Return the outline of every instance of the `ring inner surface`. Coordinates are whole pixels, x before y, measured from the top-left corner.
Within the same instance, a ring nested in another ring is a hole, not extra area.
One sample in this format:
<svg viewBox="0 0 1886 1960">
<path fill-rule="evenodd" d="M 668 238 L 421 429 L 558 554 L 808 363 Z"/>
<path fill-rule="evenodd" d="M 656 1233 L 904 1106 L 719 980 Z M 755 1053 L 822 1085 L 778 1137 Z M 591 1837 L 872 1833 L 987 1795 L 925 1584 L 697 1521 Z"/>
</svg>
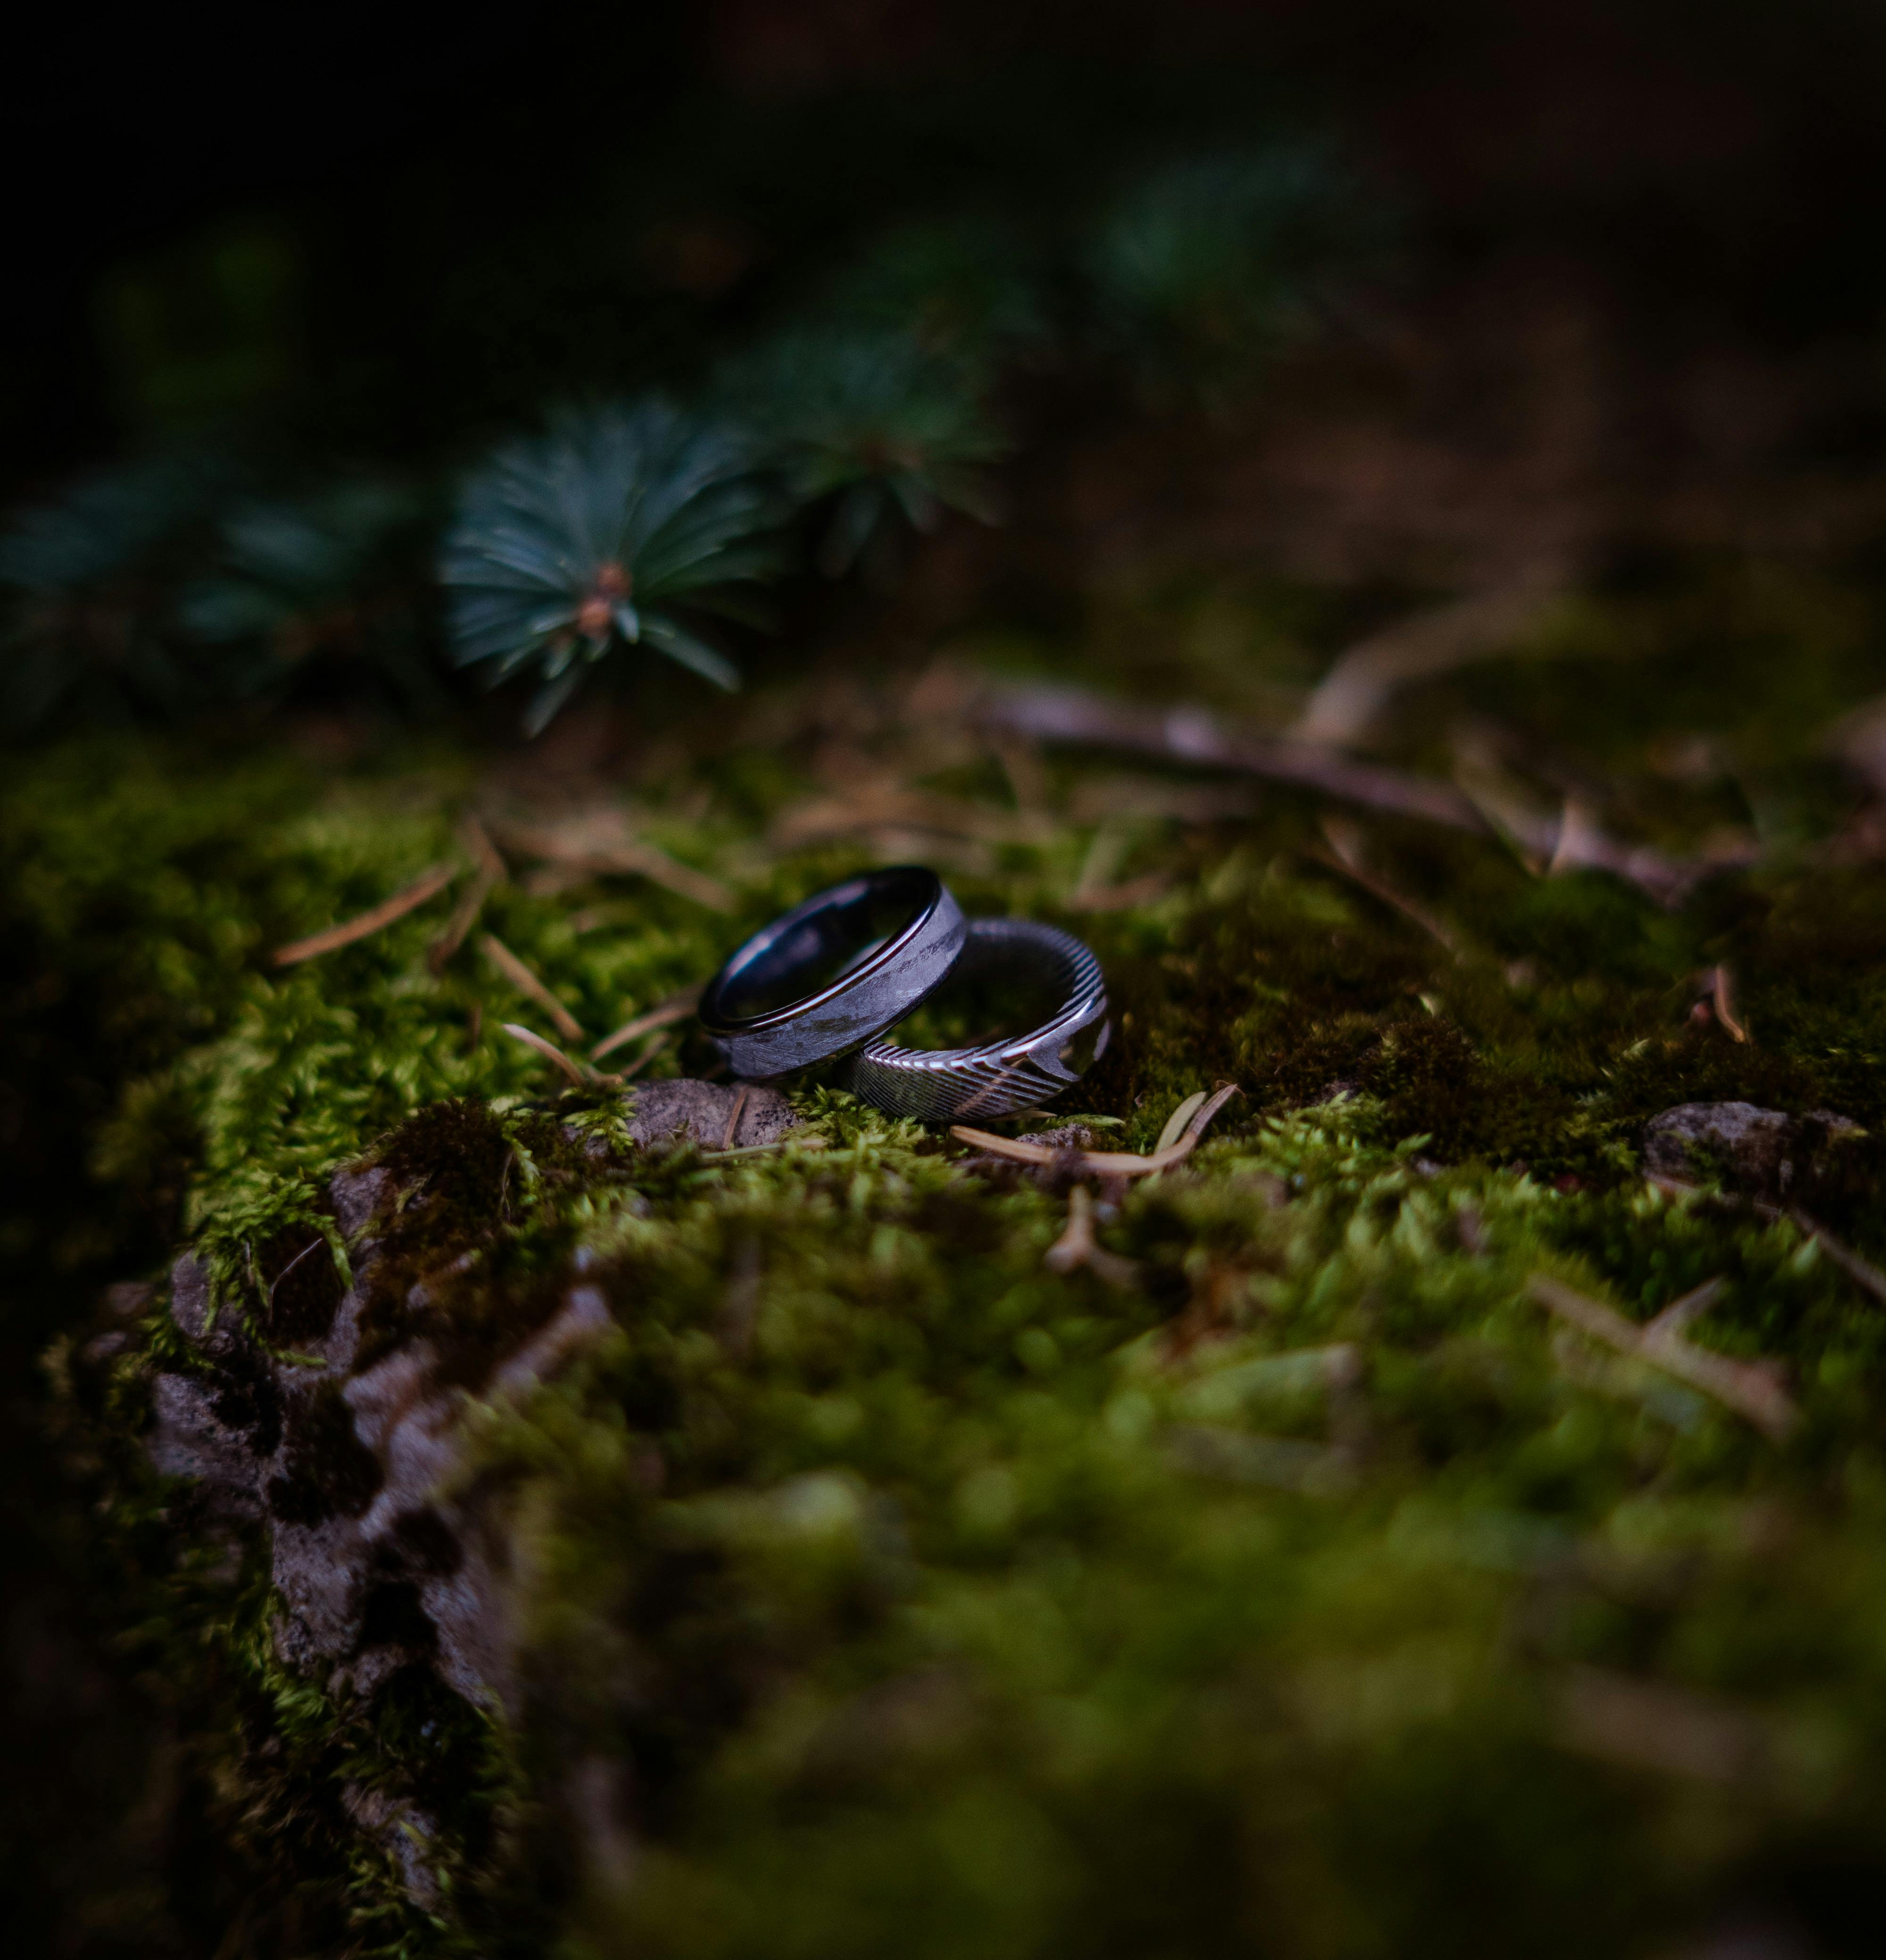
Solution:
<svg viewBox="0 0 1886 1960">
<path fill-rule="evenodd" d="M 757 939 L 727 975 L 713 1004 L 715 1017 L 724 1023 L 749 1025 L 803 1004 L 889 955 L 921 921 L 934 905 L 938 887 L 930 873 L 881 874 L 853 880 L 835 888 L 803 917 L 790 916 Z"/>
<path fill-rule="evenodd" d="M 894 1045 L 899 1049 L 930 1052 L 980 1049 L 1042 1032 L 1069 1010 L 1067 963 L 1048 949 L 1027 941 L 986 939 L 972 931 L 949 978 L 917 1011 L 896 1026 Z"/>
</svg>

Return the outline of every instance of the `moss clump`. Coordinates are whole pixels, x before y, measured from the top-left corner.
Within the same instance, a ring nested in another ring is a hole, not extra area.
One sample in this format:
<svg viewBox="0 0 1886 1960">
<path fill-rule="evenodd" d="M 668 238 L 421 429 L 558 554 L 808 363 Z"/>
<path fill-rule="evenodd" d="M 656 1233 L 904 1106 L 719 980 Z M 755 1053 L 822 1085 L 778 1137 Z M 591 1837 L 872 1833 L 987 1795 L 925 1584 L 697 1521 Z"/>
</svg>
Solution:
<svg viewBox="0 0 1886 1960">
<path fill-rule="evenodd" d="M 1748 1899 L 1833 1952 L 1862 1949 L 1827 1873 L 1886 1871 L 1881 1309 L 1803 1226 L 1729 1173 L 1675 1194 L 1642 1176 L 1645 1123 L 1677 1103 L 1747 1099 L 1818 1131 L 1791 1199 L 1881 1260 L 1886 899 L 1825 837 L 1780 834 L 1760 866 L 1705 880 L 1673 911 L 1596 872 L 1545 877 L 1500 842 L 1375 826 L 1366 885 L 1331 864 L 1304 796 L 1216 814 L 1172 772 L 1131 785 L 1138 827 L 1112 876 L 1153 880 L 1117 909 L 1087 910 L 1096 809 L 1127 792 L 1092 759 L 1048 759 L 1041 821 L 1021 822 L 973 737 L 880 690 L 822 682 L 643 775 L 638 821 L 734 892 L 727 915 L 638 880 L 533 874 L 494 893 L 486 922 L 595 1036 L 698 980 L 746 929 L 883 848 L 868 813 L 839 842 L 788 849 L 782 807 L 831 788 L 835 726 L 982 830 L 934 842 L 966 905 L 1061 918 L 1101 953 L 1119 1015 L 1070 1120 L 1120 1148 L 1150 1147 L 1180 1098 L 1223 1076 L 1245 1090 L 1182 1172 L 1093 1192 L 1102 1258 L 1045 1261 L 1069 1223 L 1066 1179 L 972 1169 L 949 1141 L 804 1084 L 797 1138 L 757 1155 L 630 1142 L 615 1097 L 559 1080 L 496 1023 L 536 1013 L 468 947 L 434 972 L 425 913 L 302 968 L 273 969 L 266 949 L 374 902 L 446 850 L 472 762 L 361 764 L 325 783 L 285 761 L 205 779 L 188 756 L 147 762 L 113 788 L 90 751 L 54 753 L 22 774 L 6 819 L 37 854 L 10 900 L 27 964 L 91 977 L 87 1015 L 126 1034 L 87 1119 L 98 1191 L 57 1214 L 68 1249 L 90 1205 L 129 1261 L 144 1206 L 196 1245 L 241 1341 L 185 1341 L 160 1297 L 103 1347 L 76 1328 L 63 1353 L 72 1440 L 110 1509 L 123 1612 L 185 1748 L 177 1801 L 204 1889 L 170 1888 L 167 1911 L 246 1952 L 569 1951 L 684 1956 L 1249 1951 L 1293 1955 L 1666 1950 Z M 281 1658 L 263 1537 L 367 1513 L 389 1465 L 358 1418 L 362 1373 L 423 1351 L 457 1452 L 450 1488 L 389 1530 L 361 1639 L 409 1658 L 359 1694 Z M 1690 1382 L 1557 1325 L 1527 1288 L 1543 1272 L 1643 1322 L 1706 1281 L 1722 1282 L 1690 1338 L 1720 1358 L 1780 1370 L 1800 1419 L 1779 1442 Z M 186 1484 L 154 1485 L 132 1446 L 158 1377 L 183 1370 L 282 1472 L 237 1558 Z M 1619 772 L 1618 818 L 1680 849 L 1734 799 L 1717 781 L 1675 807 L 1639 676 L 1568 650 L 1551 670 L 1612 700 L 1580 765 Z M 443 1685 L 431 1585 L 474 1586 L 475 1556 L 497 1573 L 517 1690 L 507 1713 Z M 1835 782 L 1806 750 L 1760 732 L 1783 681 L 1750 664 L 1744 784 L 1845 822 Z M 1550 677 L 1535 663 L 1442 682 L 1407 719 L 1405 759 L 1435 764 L 1447 711 L 1519 714 Z M 344 1385 L 287 1391 L 301 1351 L 328 1340 L 349 1287 L 361 1340 Z M 523 1376 L 506 1372 L 579 1298 L 605 1322 Z M 1850 639 L 1807 637 L 1830 698 L 1858 686 Z M 642 1077 L 704 1072 L 712 1058 L 683 1031 Z M 1589 616 L 1636 632 L 1636 597 Z"/>
</svg>

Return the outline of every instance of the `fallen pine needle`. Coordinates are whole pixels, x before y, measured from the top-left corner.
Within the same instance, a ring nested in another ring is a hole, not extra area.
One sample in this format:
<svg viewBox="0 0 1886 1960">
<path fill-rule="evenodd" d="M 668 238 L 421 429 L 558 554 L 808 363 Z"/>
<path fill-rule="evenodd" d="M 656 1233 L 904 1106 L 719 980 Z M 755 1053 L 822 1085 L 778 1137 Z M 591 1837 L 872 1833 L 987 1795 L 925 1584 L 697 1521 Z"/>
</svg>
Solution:
<svg viewBox="0 0 1886 1960">
<path fill-rule="evenodd" d="M 524 962 L 495 935 L 487 932 L 480 941 L 483 951 L 514 987 L 544 1008 L 566 1040 L 580 1040 L 584 1032 L 582 1026 L 540 978 Z"/>
<path fill-rule="evenodd" d="M 734 1147 L 740 1119 L 745 1112 L 749 1092 L 748 1086 L 743 1083 L 736 1094 L 720 1147 L 723 1152 Z"/>
<path fill-rule="evenodd" d="M 366 938 L 422 905 L 451 883 L 460 873 L 460 867 L 447 864 L 434 866 L 385 902 L 353 919 L 275 950 L 272 963 L 278 967 L 294 964 Z"/>
<path fill-rule="evenodd" d="M 590 1087 L 594 1079 L 577 1063 L 549 1040 L 517 1023 L 501 1023 L 505 1032 L 552 1062 L 575 1086 Z"/>
<path fill-rule="evenodd" d="M 1312 848 L 1306 854 L 1314 861 L 1345 876 L 1375 898 L 1407 918 L 1433 938 L 1453 957 L 1460 957 L 1460 945 L 1452 933 L 1422 907 L 1404 896 L 1368 869 L 1362 858 L 1360 834 L 1356 826 L 1339 817 L 1325 817 L 1321 826 L 1331 848 L 1327 852 Z"/>
<path fill-rule="evenodd" d="M 1225 1083 L 1196 1110 L 1178 1140 L 1149 1156 L 1127 1153 L 1057 1150 L 1047 1146 L 1001 1137 L 962 1125 L 953 1125 L 949 1134 L 957 1140 L 993 1155 L 1035 1166 L 1067 1162 L 1077 1172 L 1090 1172 L 1105 1176 L 1133 1176 L 1154 1174 L 1172 1167 L 1190 1155 L 1212 1119 L 1232 1096 L 1241 1093 L 1239 1084 Z"/>
<path fill-rule="evenodd" d="M 1798 1411 L 1767 1364 L 1741 1362 L 1692 1345 L 1682 1337 L 1681 1324 L 1640 1327 L 1606 1306 L 1543 1274 L 1534 1274 L 1526 1287 L 1532 1299 L 1587 1335 L 1700 1389 L 1741 1414 L 1776 1442 L 1783 1441 L 1798 1418 Z"/>
<path fill-rule="evenodd" d="M 509 876 L 507 865 L 477 818 L 467 813 L 459 826 L 459 840 L 478 868 L 472 885 L 461 897 L 443 931 L 428 950 L 428 964 L 432 972 L 439 973 L 459 950 L 479 918 L 491 891 Z"/>
<path fill-rule="evenodd" d="M 700 994 L 698 988 L 678 995 L 633 1019 L 596 1043 L 590 1052 L 592 1060 L 597 1060 L 642 1035 L 684 1020 L 694 1011 Z"/>
<path fill-rule="evenodd" d="M 639 1054 L 622 1068 L 616 1079 L 619 1082 L 626 1082 L 640 1073 L 667 1045 L 667 1037 L 659 1034 L 647 1042 Z"/>
</svg>

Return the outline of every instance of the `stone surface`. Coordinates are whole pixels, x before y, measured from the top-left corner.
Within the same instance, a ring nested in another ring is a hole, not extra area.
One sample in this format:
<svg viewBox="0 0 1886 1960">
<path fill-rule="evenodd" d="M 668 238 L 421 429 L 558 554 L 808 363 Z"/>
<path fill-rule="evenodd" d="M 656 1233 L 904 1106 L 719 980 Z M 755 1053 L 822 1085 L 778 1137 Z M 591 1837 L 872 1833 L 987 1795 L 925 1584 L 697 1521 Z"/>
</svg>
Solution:
<svg viewBox="0 0 1886 1960">
<path fill-rule="evenodd" d="M 1827 1146 L 1860 1134 L 1858 1125 L 1830 1112 L 1818 1111 L 1799 1118 L 1742 1101 L 1686 1103 L 1663 1112 L 1649 1122 L 1644 1136 L 1644 1166 L 1653 1175 L 1692 1181 L 1714 1176 L 1743 1192 L 1778 1203 L 1797 1193 Z"/>
<path fill-rule="evenodd" d="M 799 1121 L 787 1099 L 778 1090 L 758 1083 L 724 1085 L 689 1078 L 640 1084 L 627 1092 L 629 1133 L 638 1143 L 650 1146 L 680 1136 L 709 1150 L 770 1144 L 782 1139 Z"/>
</svg>

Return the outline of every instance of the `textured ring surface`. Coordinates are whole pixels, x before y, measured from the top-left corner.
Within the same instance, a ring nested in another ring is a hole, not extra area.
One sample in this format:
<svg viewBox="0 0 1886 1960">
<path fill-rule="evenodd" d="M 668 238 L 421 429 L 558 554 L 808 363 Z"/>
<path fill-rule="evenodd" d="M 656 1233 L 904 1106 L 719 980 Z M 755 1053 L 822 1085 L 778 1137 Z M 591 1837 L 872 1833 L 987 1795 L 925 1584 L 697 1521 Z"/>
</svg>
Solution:
<svg viewBox="0 0 1886 1960">
<path fill-rule="evenodd" d="M 880 1038 L 864 1045 L 851 1064 L 850 1087 L 860 1098 L 886 1111 L 930 1122 L 996 1117 L 1034 1106 L 1070 1086 L 1105 1050 L 1110 1031 L 1103 975 L 1095 956 L 1082 942 L 1057 928 L 1022 919 L 972 920 L 956 972 L 962 977 L 1019 972 L 1050 982 L 1064 1004 L 1045 1024 L 1023 1036 L 967 1048 L 929 1051 L 905 1048 Z"/>
<path fill-rule="evenodd" d="M 866 873 L 819 892 L 745 942 L 704 989 L 698 1011 L 702 1026 L 722 1050 L 735 1076 L 771 1077 L 845 1053 L 907 1017 L 949 975 L 965 943 L 966 924 L 956 901 L 932 870 L 906 865 Z"/>
</svg>

